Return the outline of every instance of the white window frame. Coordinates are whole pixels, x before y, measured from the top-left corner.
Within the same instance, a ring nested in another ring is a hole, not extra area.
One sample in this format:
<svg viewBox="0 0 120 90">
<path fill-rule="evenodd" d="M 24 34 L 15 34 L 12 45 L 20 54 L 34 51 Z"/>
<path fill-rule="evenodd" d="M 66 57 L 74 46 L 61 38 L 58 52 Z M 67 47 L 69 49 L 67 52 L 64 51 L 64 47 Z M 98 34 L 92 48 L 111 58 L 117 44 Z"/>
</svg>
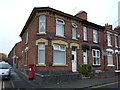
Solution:
<svg viewBox="0 0 120 90">
<path fill-rule="evenodd" d="M 75 39 L 77 38 L 77 25 L 74 23 L 72 23 L 72 38 Z"/>
<path fill-rule="evenodd" d="M 38 64 L 42 64 L 44 65 L 45 63 L 45 43 L 39 43 L 38 46 Z M 44 58 L 43 63 L 40 62 L 40 51 L 39 53 L 40 49 L 42 52 L 44 49 Z M 44 45 L 43 47 L 40 47 L 40 45 Z"/>
<path fill-rule="evenodd" d="M 115 34 L 115 47 L 118 48 L 118 41 L 117 43 L 118 39 L 117 41 L 118 37 L 117 39 L 118 35 Z"/>
<path fill-rule="evenodd" d="M 64 57 L 65 62 L 64 60 L 65 63 L 55 63 L 54 56 L 54 52 L 53 55 L 53 65 L 66 65 L 66 46 L 64 45 L 54 44 L 53 47 L 54 51 L 53 52 L 56 50 L 57 51 L 64 51 L 65 53 L 65 59 Z M 61 46 L 64 46 L 64 49 L 61 49 Z M 57 58 L 60 59 L 62 58 Z"/>
<path fill-rule="evenodd" d="M 120 49 L 120 36 L 118 36 L 118 46 Z"/>
<path fill-rule="evenodd" d="M 92 61 L 93 59 L 93 65 L 100 65 L 100 50 L 96 49 L 92 49 L 92 59 L 93 57 Z M 94 64 L 94 58 L 99 58 L 99 63 L 98 64 Z M 93 56 L 94 55 L 93 52 L 94 50 L 96 55 L 97 56 Z M 99 52 L 99 56 L 98 57 L 96 52 Z"/>
<path fill-rule="evenodd" d="M 107 59 L 107 63 L 108 65 L 106 66 L 114 66 L 113 61 L 113 55 L 112 54 L 113 52 L 108 51 Z M 112 58 L 112 62 L 111 60 L 112 64 L 109 63 L 110 61 L 108 57 Z"/>
<path fill-rule="evenodd" d="M 98 43 L 98 31 L 94 29 L 93 30 L 93 41 L 94 43 Z"/>
<path fill-rule="evenodd" d="M 40 17 L 39 15 L 39 33 L 46 33 L 46 16 L 45 15 L 41 15 Z M 41 29 L 41 23 L 45 25 L 44 26 L 45 30 L 43 31 L 41 31 L 40 27 Z M 40 18 L 43 17 L 44 17 L 45 20 L 43 21 L 42 22 Z"/>
<path fill-rule="evenodd" d="M 57 18 L 56 17 L 56 35 L 63 36 L 64 36 L 64 24 L 65 24 L 64 20 Z M 58 27 L 57 26 L 60 25 L 62 27 L 61 31 L 62 32 L 58 31 Z M 60 32 L 60 33 L 59 34 L 59 32 Z"/>
<path fill-rule="evenodd" d="M 111 35 L 111 33 L 109 32 L 107 32 L 107 36 L 108 46 L 112 46 Z"/>
<path fill-rule="evenodd" d="M 26 32 L 26 39 L 25 44 L 29 43 L 28 42 L 28 32 Z"/>
<path fill-rule="evenodd" d="M 83 38 L 84 36 L 83 40 L 86 41 L 87 41 L 87 27 L 85 26 L 83 26 L 83 36 L 84 34 Z"/>
</svg>

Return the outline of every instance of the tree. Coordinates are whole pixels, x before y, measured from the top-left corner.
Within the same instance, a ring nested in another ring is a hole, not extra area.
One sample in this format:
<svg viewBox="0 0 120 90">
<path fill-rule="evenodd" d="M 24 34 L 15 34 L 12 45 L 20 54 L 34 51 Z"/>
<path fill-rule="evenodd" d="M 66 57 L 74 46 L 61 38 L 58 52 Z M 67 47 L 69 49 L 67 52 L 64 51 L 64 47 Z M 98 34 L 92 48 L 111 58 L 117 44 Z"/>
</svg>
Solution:
<svg viewBox="0 0 120 90">
<path fill-rule="evenodd" d="M 7 55 L 3 53 L 0 53 L 0 61 L 7 61 L 8 59 Z"/>
</svg>

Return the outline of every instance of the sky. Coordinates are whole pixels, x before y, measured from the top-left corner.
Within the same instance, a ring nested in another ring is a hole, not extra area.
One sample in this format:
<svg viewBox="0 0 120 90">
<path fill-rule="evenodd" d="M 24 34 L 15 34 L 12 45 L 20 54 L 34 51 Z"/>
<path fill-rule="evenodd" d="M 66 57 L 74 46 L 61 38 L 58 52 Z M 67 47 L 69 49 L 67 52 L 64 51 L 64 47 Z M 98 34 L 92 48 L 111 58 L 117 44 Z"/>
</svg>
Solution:
<svg viewBox="0 0 120 90">
<path fill-rule="evenodd" d="M 0 53 L 4 53 L 9 54 L 9 53 L 14 46 L 17 42 L 21 41 L 21 39 L 19 36 L 28 18 L 34 7 L 48 7 L 48 6 L 52 8 L 56 9 L 69 14 L 74 15 L 78 13 L 78 12 L 82 10 L 87 12 L 88 17 L 88 21 L 92 22 L 96 24 L 104 26 L 107 23 L 113 25 L 113 27 L 119 26 L 118 25 L 118 3 L 120 0 L 0 0 Z"/>
</svg>

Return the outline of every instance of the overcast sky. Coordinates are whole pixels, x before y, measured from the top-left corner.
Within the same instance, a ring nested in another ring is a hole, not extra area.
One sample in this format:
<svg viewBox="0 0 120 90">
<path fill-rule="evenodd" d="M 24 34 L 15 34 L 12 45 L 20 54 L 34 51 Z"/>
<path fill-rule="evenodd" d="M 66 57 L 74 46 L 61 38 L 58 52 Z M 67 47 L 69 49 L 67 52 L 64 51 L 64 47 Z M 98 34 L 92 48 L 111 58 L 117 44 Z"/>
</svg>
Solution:
<svg viewBox="0 0 120 90">
<path fill-rule="evenodd" d="M 30 14 L 34 7 L 44 7 L 48 6 L 53 8 L 64 12 L 69 14 L 74 15 L 80 11 L 83 10 L 87 12 L 88 14 L 88 21 L 101 25 L 103 25 L 106 23 L 112 24 L 115 28 L 118 24 L 118 1 L 120 1 L 120 0 L 0 0 L 0 53 L 4 53 L 8 54 L 15 44 L 21 40 L 19 36 L 19 35 L 25 24 Z"/>
</svg>

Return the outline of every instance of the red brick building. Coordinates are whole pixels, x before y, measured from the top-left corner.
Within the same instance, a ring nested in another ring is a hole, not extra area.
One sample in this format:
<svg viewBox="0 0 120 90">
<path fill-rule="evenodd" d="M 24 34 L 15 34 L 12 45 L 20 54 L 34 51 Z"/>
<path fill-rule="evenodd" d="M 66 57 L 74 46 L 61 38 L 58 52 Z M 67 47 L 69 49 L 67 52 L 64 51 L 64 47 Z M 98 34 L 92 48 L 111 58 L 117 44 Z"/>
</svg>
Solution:
<svg viewBox="0 0 120 90">
<path fill-rule="evenodd" d="M 19 42 L 15 44 L 15 45 L 10 52 L 8 56 L 9 58 L 9 60 L 8 60 L 11 65 L 13 65 L 14 68 L 18 68 L 18 64 L 19 66 L 18 61 L 21 60 L 21 56 L 22 58 L 21 53 L 21 48 L 22 44 L 21 43 L 23 42 Z"/>
<path fill-rule="evenodd" d="M 35 66 L 35 70 L 37 73 L 46 74 L 62 73 L 77 72 L 77 68 L 78 64 L 91 64 L 93 70 L 111 70 L 120 69 L 120 57 L 119 59 L 120 51 L 120 45 L 118 44 L 119 40 L 118 39 L 120 32 L 113 30 L 112 31 L 112 26 L 107 24 L 105 26 L 101 26 L 91 22 L 87 21 L 87 14 L 85 11 L 81 11 L 77 14 L 74 16 L 54 9 L 49 7 L 40 7 L 38 8 L 34 8 L 27 21 L 20 35 L 22 39 L 21 43 L 17 43 L 11 51 L 9 55 L 9 58 L 11 58 L 15 48 L 16 52 L 15 56 L 18 56 L 18 60 L 16 61 L 17 65 L 17 68 L 27 72 L 28 68 L 29 63 L 30 64 L 34 64 Z"/>
<path fill-rule="evenodd" d="M 120 69 L 120 42 L 119 44 L 120 41 L 119 36 L 120 38 L 120 33 L 117 31 L 112 29 L 112 25 L 105 24 L 105 32 L 104 33 L 106 38 L 104 42 L 107 42 L 105 46 L 104 45 L 105 50 L 106 48 L 107 56 L 104 57 L 104 59 L 106 63 L 106 64 L 105 67 L 106 65 L 105 70 L 106 68 L 109 69 Z"/>
</svg>

